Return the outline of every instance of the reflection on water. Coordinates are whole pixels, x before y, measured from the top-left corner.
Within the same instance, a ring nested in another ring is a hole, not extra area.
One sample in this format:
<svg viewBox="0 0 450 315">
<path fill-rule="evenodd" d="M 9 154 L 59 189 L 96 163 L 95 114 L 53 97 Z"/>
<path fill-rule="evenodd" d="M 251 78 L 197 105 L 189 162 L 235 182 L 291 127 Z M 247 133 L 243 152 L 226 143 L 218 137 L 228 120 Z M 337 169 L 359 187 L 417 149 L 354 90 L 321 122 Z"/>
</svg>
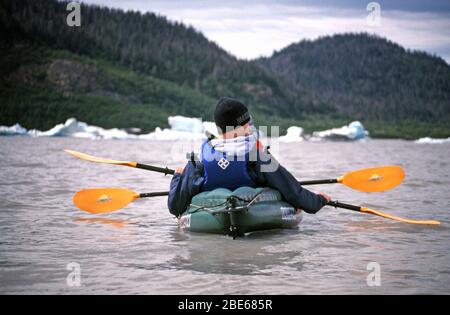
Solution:
<svg viewBox="0 0 450 315">
<path fill-rule="evenodd" d="M 184 270 L 185 269 L 207 274 L 257 275 L 270 275 L 272 266 L 281 266 L 301 256 L 301 253 L 293 251 L 285 251 L 281 253 L 273 253 L 267 250 L 268 246 L 267 238 L 271 238 L 271 244 L 275 241 L 282 241 L 289 234 L 285 231 L 275 230 L 274 231 L 256 232 L 230 242 L 230 237 L 226 236 L 206 235 L 191 233 L 184 242 L 183 246 L 173 260 L 168 262 L 167 266 L 171 268 Z M 189 233 L 188 232 L 172 233 L 176 235 Z M 299 230 L 291 231 L 298 234 Z"/>
<path fill-rule="evenodd" d="M 74 217 L 74 221 L 77 222 L 97 223 L 111 225 L 117 228 L 123 228 L 130 224 L 130 222 L 118 219 L 103 218 L 99 217 L 91 218 L 93 217 Z"/>
<path fill-rule="evenodd" d="M 138 169 L 90 163 L 74 159 L 61 150 L 68 148 L 108 158 L 131 160 L 174 168 L 186 162 L 180 148 L 197 147 L 196 143 L 175 143 L 140 141 L 98 141 L 58 138 L 0 138 L 1 165 L 0 206 L 0 293 L 82 293 L 225 294 L 364 293 L 450 293 L 450 231 L 449 226 L 450 196 L 447 191 L 450 183 L 450 163 L 441 163 L 449 157 L 450 145 L 419 145 L 411 142 L 374 140 L 363 143 L 318 143 L 280 144 L 279 161 L 302 180 L 336 177 L 354 169 L 391 164 L 401 165 L 407 170 L 404 184 L 388 192 L 371 194 L 358 192 L 340 185 L 309 187 L 314 191 L 324 191 L 342 202 L 366 205 L 395 215 L 418 219 L 435 219 L 443 222 L 439 227 L 408 225 L 365 214 L 327 207 L 315 215 L 306 215 L 298 229 L 256 232 L 234 241 L 229 236 L 189 233 L 178 229 L 176 220 L 167 212 L 166 197 L 139 199 L 126 207 L 110 214 L 92 216 L 81 212 L 72 205 L 72 195 L 81 188 L 121 187 L 143 192 L 167 190 L 171 177 Z M 381 267 L 382 287 L 368 287 L 366 282 L 368 262 L 378 262 Z M 67 264 L 77 262 L 82 270 L 82 287 L 67 287 Z"/>
</svg>

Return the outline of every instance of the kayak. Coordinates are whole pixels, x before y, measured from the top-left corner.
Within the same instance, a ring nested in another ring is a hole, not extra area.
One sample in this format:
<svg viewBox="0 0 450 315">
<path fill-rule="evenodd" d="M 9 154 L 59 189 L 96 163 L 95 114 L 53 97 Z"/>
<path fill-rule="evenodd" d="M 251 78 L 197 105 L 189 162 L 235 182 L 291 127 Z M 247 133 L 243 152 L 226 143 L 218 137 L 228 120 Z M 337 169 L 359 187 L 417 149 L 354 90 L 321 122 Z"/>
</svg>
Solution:
<svg viewBox="0 0 450 315">
<path fill-rule="evenodd" d="M 277 190 L 261 187 L 257 188 L 245 187 L 241 187 L 233 191 L 224 188 L 220 188 L 210 191 L 203 192 L 194 196 L 189 207 L 181 216 L 179 220 L 179 225 L 181 229 L 193 232 L 224 234 L 232 235 L 233 237 L 240 236 L 246 233 L 262 230 L 281 229 L 292 229 L 298 227 L 302 219 L 302 213 L 285 201 Z"/>
</svg>

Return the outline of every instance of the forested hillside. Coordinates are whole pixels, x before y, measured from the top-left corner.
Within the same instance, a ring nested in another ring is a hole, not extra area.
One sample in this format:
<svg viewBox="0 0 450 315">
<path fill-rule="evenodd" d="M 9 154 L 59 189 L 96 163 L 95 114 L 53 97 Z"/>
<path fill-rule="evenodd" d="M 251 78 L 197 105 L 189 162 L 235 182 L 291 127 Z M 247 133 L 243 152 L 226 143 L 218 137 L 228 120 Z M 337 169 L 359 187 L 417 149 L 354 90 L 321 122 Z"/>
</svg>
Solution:
<svg viewBox="0 0 450 315">
<path fill-rule="evenodd" d="M 430 56 L 421 52 L 409 52 L 400 46 L 385 39 L 364 34 L 347 34 L 327 37 L 314 41 L 304 41 L 291 45 L 268 58 L 262 58 L 258 62 L 283 81 L 285 86 L 296 92 L 296 107 L 306 105 L 312 111 L 331 111 L 361 119 L 397 121 L 411 120 L 424 121 L 450 121 L 450 67 L 444 60 Z"/>
</svg>

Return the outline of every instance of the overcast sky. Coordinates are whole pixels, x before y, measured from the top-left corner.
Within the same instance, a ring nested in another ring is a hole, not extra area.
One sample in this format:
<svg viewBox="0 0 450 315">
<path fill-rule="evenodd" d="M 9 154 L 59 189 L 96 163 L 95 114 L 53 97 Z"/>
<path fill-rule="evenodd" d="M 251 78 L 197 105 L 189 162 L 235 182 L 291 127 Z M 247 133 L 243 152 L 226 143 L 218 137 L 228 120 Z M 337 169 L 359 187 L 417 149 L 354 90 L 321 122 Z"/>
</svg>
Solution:
<svg viewBox="0 0 450 315">
<path fill-rule="evenodd" d="M 230 0 L 225 2 L 202 0 L 147 0 L 85 0 L 84 2 L 143 12 L 154 12 L 165 16 L 170 20 L 180 21 L 199 30 L 207 37 L 235 56 L 248 59 L 271 55 L 274 50 L 279 50 L 292 43 L 305 39 L 314 39 L 321 36 L 347 32 L 365 32 L 374 33 L 394 41 L 407 48 L 422 50 L 441 56 L 450 64 L 450 0 L 430 0 L 426 1 L 404 0 L 375 1 L 380 5 L 380 25 L 372 25 L 374 20 L 367 21 L 368 12 L 367 5 L 372 1 L 348 0 L 335 1 L 291 0 L 272 1 L 264 0 Z"/>
</svg>

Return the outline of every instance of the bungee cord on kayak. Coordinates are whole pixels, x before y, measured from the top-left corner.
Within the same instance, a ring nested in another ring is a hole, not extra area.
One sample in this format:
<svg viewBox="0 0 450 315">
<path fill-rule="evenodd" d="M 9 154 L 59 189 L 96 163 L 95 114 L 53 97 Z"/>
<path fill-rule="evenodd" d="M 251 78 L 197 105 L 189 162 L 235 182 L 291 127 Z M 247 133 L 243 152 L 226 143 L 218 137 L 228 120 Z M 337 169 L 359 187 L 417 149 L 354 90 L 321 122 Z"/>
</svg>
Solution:
<svg viewBox="0 0 450 315">
<path fill-rule="evenodd" d="M 253 197 L 249 200 L 240 197 L 236 195 L 232 195 L 227 198 L 226 201 L 222 202 L 218 204 L 211 205 L 205 206 L 207 205 L 199 205 L 192 203 L 188 206 L 191 210 L 186 211 L 190 214 L 195 213 L 199 211 L 205 211 L 211 214 L 218 213 L 218 211 L 212 211 L 215 209 L 217 210 L 218 207 L 221 207 L 230 203 L 230 198 L 234 198 L 242 202 L 246 203 L 245 207 L 250 207 L 258 198 L 264 190 L 261 190 Z"/>
</svg>

